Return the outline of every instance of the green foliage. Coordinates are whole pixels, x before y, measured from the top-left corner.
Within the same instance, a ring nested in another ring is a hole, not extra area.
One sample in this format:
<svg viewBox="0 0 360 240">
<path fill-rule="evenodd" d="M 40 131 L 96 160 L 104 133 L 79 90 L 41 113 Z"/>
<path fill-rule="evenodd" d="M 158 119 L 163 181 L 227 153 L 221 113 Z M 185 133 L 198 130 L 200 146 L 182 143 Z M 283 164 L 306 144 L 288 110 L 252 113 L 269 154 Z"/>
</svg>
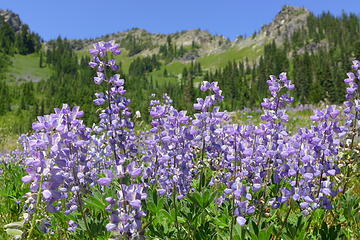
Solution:
<svg viewBox="0 0 360 240">
<path fill-rule="evenodd" d="M 15 40 L 15 33 L 14 31 L 8 23 L 3 21 L 3 19 L 0 19 L 0 49 L 2 53 L 9 54 L 13 54 L 15 50 L 14 42 Z"/>
<path fill-rule="evenodd" d="M 6 22 L 0 16 L 0 53 L 4 53 L 10 55 L 17 53 L 25 55 L 33 53 L 39 51 L 41 47 L 42 40 L 38 34 L 31 32 L 28 25 L 24 24 L 21 27 L 20 31 L 15 33 L 15 31 L 10 24 Z"/>
<path fill-rule="evenodd" d="M 10 59 L 8 55 L 1 52 L 0 53 L 0 78 L 3 78 L 8 69 L 11 64 L 12 63 L 8 60 Z"/>
<path fill-rule="evenodd" d="M 147 40 L 144 36 L 139 37 L 134 34 L 128 33 L 125 38 L 121 40 L 121 41 L 120 45 L 128 50 L 128 56 L 131 57 L 139 53 L 143 50 L 147 48 L 151 48 L 152 46 L 151 42 Z M 138 30 L 136 28 L 132 30 L 129 32 Z"/>
<path fill-rule="evenodd" d="M 41 47 L 41 43 L 42 41 L 39 35 L 31 32 L 28 25 L 24 24 L 23 24 L 21 28 L 20 33 L 16 34 L 15 42 L 15 46 L 17 50 L 18 53 L 24 55 L 33 53 L 39 51 Z"/>
<path fill-rule="evenodd" d="M 0 115 L 2 115 L 11 110 L 11 104 L 10 91 L 8 85 L 2 81 L 0 83 Z"/>
<path fill-rule="evenodd" d="M 170 34 L 167 38 L 167 43 L 160 46 L 159 49 L 159 55 L 161 59 L 165 61 L 165 63 L 169 63 L 175 59 L 180 58 L 181 58 L 187 54 L 197 54 L 197 50 L 201 47 L 193 41 L 191 47 L 192 48 L 186 47 L 185 48 L 182 44 L 180 47 L 173 43 Z"/>
<path fill-rule="evenodd" d="M 160 68 L 161 64 L 157 59 L 156 55 L 152 55 L 152 57 L 138 58 L 132 61 L 129 67 L 129 76 L 142 76 L 146 74 L 147 73 L 151 72 Z"/>
<path fill-rule="evenodd" d="M 0 239 L 5 239 L 6 232 L 11 235 L 17 234 L 20 232 L 15 228 L 14 222 L 17 222 L 22 213 L 22 197 L 28 190 L 28 186 L 24 186 L 21 179 L 25 171 L 16 163 L 8 164 L 4 163 L 0 163 L 0 169 L 3 171 L 0 175 L 0 181 L 1 185 L 0 192 Z M 14 224 L 6 225 L 10 223 Z"/>
</svg>

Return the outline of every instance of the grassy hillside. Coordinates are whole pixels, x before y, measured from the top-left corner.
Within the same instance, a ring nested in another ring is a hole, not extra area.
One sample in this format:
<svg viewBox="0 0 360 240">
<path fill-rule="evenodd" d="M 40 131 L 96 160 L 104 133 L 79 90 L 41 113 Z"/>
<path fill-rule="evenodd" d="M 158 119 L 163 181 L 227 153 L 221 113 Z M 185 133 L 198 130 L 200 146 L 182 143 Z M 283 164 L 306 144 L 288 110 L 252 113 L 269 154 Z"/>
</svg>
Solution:
<svg viewBox="0 0 360 240">
<path fill-rule="evenodd" d="M 229 61 L 240 61 L 246 58 L 251 62 L 255 61 L 259 57 L 262 55 L 264 50 L 262 46 L 253 45 L 251 46 L 239 49 L 238 47 L 232 47 L 221 53 L 202 57 L 198 58 L 197 61 L 201 63 L 203 70 L 212 70 L 224 67 Z M 154 80 L 161 84 L 171 81 L 177 81 L 180 75 L 185 67 L 189 67 L 190 63 L 186 63 L 178 61 L 175 61 L 165 65 L 162 65 L 160 69 L 151 73 Z M 127 58 L 125 62 L 125 66 L 130 65 L 132 58 Z M 163 77 L 165 69 L 168 73 L 168 77 Z M 195 82 L 200 80 L 199 79 L 195 79 Z M 127 70 L 126 68 L 123 69 Z"/>
<path fill-rule="evenodd" d="M 225 51 L 219 54 L 206 56 L 199 58 L 198 60 L 201 64 L 204 69 L 213 69 L 221 67 L 223 67 L 230 61 L 237 61 L 245 59 L 247 57 L 249 61 L 255 61 L 262 53 L 263 55 L 263 46 L 252 45 L 247 47 L 239 49 L 238 47 L 231 47 Z"/>
<path fill-rule="evenodd" d="M 46 66 L 40 68 L 39 63 L 40 58 L 39 54 L 34 53 L 27 55 L 16 55 L 11 58 L 12 62 L 12 65 L 9 70 L 7 76 L 7 81 L 10 83 L 18 83 L 24 81 L 29 81 L 38 82 L 49 77 L 52 70 Z M 240 49 L 237 47 L 232 47 L 221 53 L 202 57 L 197 59 L 205 70 L 212 70 L 220 67 L 224 67 L 229 61 L 236 61 L 243 60 L 246 56 L 251 61 L 256 60 L 263 52 L 263 47 L 255 45 Z M 176 81 L 184 68 L 190 64 L 178 61 L 174 61 L 167 64 L 163 64 L 160 69 L 151 73 L 152 79 L 160 84 L 171 81 Z M 117 61 L 121 62 L 122 68 L 127 74 L 131 63 L 136 57 L 128 57 L 127 50 L 123 49 L 123 53 L 116 57 Z M 88 56 L 88 50 L 82 50 L 77 52 L 79 58 L 83 56 Z M 163 75 L 165 68 L 170 76 L 164 77 Z"/>
<path fill-rule="evenodd" d="M 14 83 L 24 81 L 29 81 L 38 82 L 49 77 L 51 74 L 51 69 L 45 66 L 45 67 L 40 68 L 39 64 L 40 56 L 36 53 L 26 55 L 16 55 L 11 58 L 12 62 L 12 65 L 9 70 L 7 76 L 9 83 Z"/>
</svg>

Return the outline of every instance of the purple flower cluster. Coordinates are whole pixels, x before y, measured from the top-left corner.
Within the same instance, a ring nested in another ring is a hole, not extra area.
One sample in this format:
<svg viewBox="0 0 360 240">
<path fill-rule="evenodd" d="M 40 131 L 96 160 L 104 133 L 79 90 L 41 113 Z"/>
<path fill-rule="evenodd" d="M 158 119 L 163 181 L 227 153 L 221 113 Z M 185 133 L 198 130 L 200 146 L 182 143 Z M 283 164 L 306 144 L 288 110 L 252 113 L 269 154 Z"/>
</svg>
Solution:
<svg viewBox="0 0 360 240">
<path fill-rule="evenodd" d="M 281 73 L 278 80 L 274 75 L 268 82 L 272 98 L 265 98 L 262 104 L 265 113 L 261 118 L 264 122 L 257 126 L 247 125 L 226 125 L 220 129 L 216 129 L 216 133 L 223 142 L 219 152 L 223 159 L 218 170 L 217 177 L 213 179 L 212 184 L 225 184 L 224 194 L 217 201 L 220 205 L 225 201 L 234 200 L 234 212 L 240 225 L 244 225 L 246 221 L 246 215 L 261 211 L 266 207 L 279 208 L 281 204 L 287 203 L 292 200 L 297 201 L 306 215 L 311 210 L 321 207 L 332 208 L 330 198 L 337 194 L 334 183 L 330 179 L 341 172 L 336 164 L 338 159 L 337 155 L 340 147 L 340 140 L 346 128 L 339 126 L 338 117 L 340 113 L 333 105 L 324 111 L 318 111 L 310 118 L 319 124 L 309 129 L 301 129 L 294 135 L 290 135 L 283 123 L 289 121 L 284 109 L 285 105 L 293 100 L 288 93 L 280 94 L 283 89 L 290 90 L 295 88 L 286 77 L 286 73 Z M 270 192 L 269 186 L 273 184 L 279 185 L 279 192 Z"/>
<path fill-rule="evenodd" d="M 352 146 L 356 135 L 359 135 L 360 117 L 360 93 L 359 89 L 360 81 L 360 61 L 354 59 L 352 68 L 356 71 L 355 74 L 352 72 L 347 73 L 348 77 L 344 81 L 348 86 L 346 89 L 346 97 L 347 101 L 344 102 L 345 107 L 344 112 L 346 116 L 346 127 L 351 128 L 351 135 L 350 144 L 352 148 Z"/>
<path fill-rule="evenodd" d="M 81 195 L 85 193 L 88 189 L 93 180 L 90 176 L 91 162 L 87 153 L 91 138 L 90 135 L 91 129 L 87 128 L 79 118 L 83 116 L 83 112 L 79 111 L 79 106 L 72 109 L 67 105 L 63 105 L 62 109 L 55 109 L 55 113 L 43 116 L 38 118 L 38 122 L 33 123 L 34 133 L 23 140 L 23 147 L 26 154 L 25 165 L 25 169 L 28 175 L 24 176 L 21 180 L 26 184 L 30 184 L 30 191 L 26 196 L 26 202 L 29 208 L 29 213 L 35 213 L 42 204 L 46 204 L 46 210 L 49 212 L 55 212 L 61 210 L 65 211 L 65 214 L 69 214 L 82 208 L 82 202 Z M 65 200 L 65 204 L 63 204 L 60 200 Z"/>
<path fill-rule="evenodd" d="M 150 183 L 157 186 L 158 192 L 161 196 L 165 194 L 169 196 L 173 194 L 177 195 L 178 200 L 182 198 L 190 191 L 195 169 L 194 166 L 195 154 L 193 150 L 192 141 L 194 138 L 195 130 L 189 125 L 191 118 L 187 115 L 186 111 L 178 111 L 171 105 L 172 101 L 166 94 L 163 97 L 164 102 L 157 100 L 152 100 L 150 104 L 151 106 L 150 114 L 153 119 L 151 123 L 152 127 L 148 133 L 145 141 L 147 146 L 144 156 L 142 158 L 148 165 L 143 176 L 150 179 Z"/>
<path fill-rule="evenodd" d="M 143 171 L 142 163 L 138 159 L 138 148 L 136 144 L 137 140 L 134 131 L 134 124 L 131 119 L 131 113 L 128 107 L 131 101 L 124 96 L 126 92 L 124 85 L 124 80 L 120 78 L 119 74 L 110 75 L 110 71 L 115 71 L 120 68 L 116 63 L 115 59 L 108 59 L 112 54 L 116 55 L 120 54 L 119 45 L 113 41 L 96 43 L 90 52 L 93 56 L 93 61 L 89 63 L 90 67 L 97 68 L 97 77 L 93 77 L 96 84 L 107 83 L 107 91 L 94 94 L 98 97 L 93 101 L 97 106 L 105 106 L 99 115 L 100 119 L 99 125 L 94 128 L 96 135 L 94 142 L 97 149 L 101 149 L 102 155 L 98 155 L 97 161 L 102 168 L 102 172 L 106 175 L 96 181 L 102 186 L 107 187 L 111 185 L 113 181 L 117 180 L 120 185 L 117 191 L 117 199 L 108 198 L 109 205 L 108 209 L 111 213 L 110 222 L 107 226 L 107 230 L 118 232 L 125 235 L 134 236 L 141 228 L 141 218 L 147 215 L 141 209 L 141 201 L 147 198 L 144 189 L 143 184 L 136 184 L 136 179 L 142 175 Z M 96 151 L 92 153 L 96 156 Z M 128 175 L 130 180 L 126 180 Z"/>
<path fill-rule="evenodd" d="M 108 211 L 111 212 L 110 219 L 110 223 L 106 225 L 107 231 L 113 231 L 128 235 L 130 237 L 136 234 L 138 229 L 141 229 L 142 224 L 141 220 L 146 214 L 142 209 L 142 205 L 141 201 L 145 200 L 147 198 L 147 194 L 144 191 L 144 187 L 140 184 L 133 184 L 128 186 L 124 184 L 121 187 L 122 191 L 118 191 L 117 200 L 110 197 L 106 198 L 106 201 L 110 204 L 107 208 Z"/>
<path fill-rule="evenodd" d="M 206 95 L 205 99 L 198 98 L 196 104 L 194 104 L 194 109 L 201 111 L 194 114 L 195 119 L 191 122 L 196 131 L 193 145 L 197 147 L 201 152 L 200 153 L 201 157 L 197 164 L 201 173 L 201 169 L 208 167 L 214 170 L 217 167 L 220 156 L 221 148 L 224 143 L 222 136 L 222 130 L 221 126 L 229 119 L 228 113 L 220 111 L 220 107 L 216 105 L 222 102 L 224 98 L 222 95 L 222 91 L 219 87 L 217 82 L 210 83 L 206 81 L 204 81 L 199 89 L 204 92 L 209 91 L 213 94 Z"/>
<path fill-rule="evenodd" d="M 290 134 L 285 125 L 289 120 L 286 110 L 286 105 L 294 101 L 289 92 L 295 88 L 284 72 L 279 77 L 271 76 L 267 82 L 272 97 L 265 98 L 261 105 L 263 109 L 262 121 L 258 126 L 230 124 L 228 113 L 220 111 L 219 105 L 223 100 L 222 92 L 217 83 L 203 82 L 200 88 L 202 92 L 211 92 L 204 98 L 198 98 L 193 108 L 197 111 L 192 118 L 184 111 L 180 111 L 173 107 L 171 99 L 165 94 L 161 100 L 152 100 L 150 104 L 151 129 L 136 135 L 129 107 L 130 101 L 125 95 L 124 81 L 119 74 L 110 74 L 120 68 L 111 56 L 120 54 L 119 45 L 112 41 L 97 43 L 90 51 L 93 57 L 89 65 L 98 71 L 94 80 L 95 84 L 105 84 L 107 91 L 96 93 L 94 103 L 100 108 L 99 123 L 91 129 L 87 128 L 79 118 L 84 114 L 77 107 L 71 108 L 65 104 L 61 109 L 56 109 L 54 114 L 38 117 L 38 121 L 33 124 L 34 133 L 22 138 L 24 150 L 26 175 L 22 179 L 24 183 L 30 184 L 30 192 L 26 195 L 29 212 L 36 216 L 37 209 L 45 202 L 47 212 L 65 211 L 66 215 L 79 210 L 85 221 L 86 214 L 83 210 L 83 197 L 91 195 L 91 186 L 103 189 L 110 187 L 117 189 L 112 197 L 106 198 L 110 222 L 106 226 L 107 230 L 114 232 L 114 236 L 136 237 L 142 229 L 142 218 L 148 214 L 143 206 L 149 188 L 156 189 L 159 195 L 173 196 L 174 200 L 181 200 L 197 187 L 200 192 L 202 187 L 214 187 L 221 190 L 223 194 L 215 200 L 221 205 L 230 200 L 234 209 L 232 213 L 240 225 L 246 224 L 247 215 L 258 213 L 260 217 L 265 208 L 277 208 L 292 201 L 297 202 L 304 214 L 308 214 L 313 210 L 321 207 L 331 209 L 331 199 L 339 192 L 333 178 L 340 173 L 337 163 L 342 140 L 351 130 L 354 134 L 359 130 L 360 110 L 359 93 L 360 63 L 356 60 L 353 67 L 358 73 L 350 73 L 345 81 L 348 85 L 344 112 L 347 117 L 346 126 L 340 126 L 341 111 L 332 105 L 323 110 L 316 110 L 311 118 L 314 124 L 311 128 L 300 128 L 296 134 Z M 208 186 L 204 183 L 205 171 L 211 171 L 212 178 Z M 75 221 L 70 221 L 68 231 L 75 231 L 78 225 Z M 271 188 L 274 184 L 279 187 Z"/>
</svg>

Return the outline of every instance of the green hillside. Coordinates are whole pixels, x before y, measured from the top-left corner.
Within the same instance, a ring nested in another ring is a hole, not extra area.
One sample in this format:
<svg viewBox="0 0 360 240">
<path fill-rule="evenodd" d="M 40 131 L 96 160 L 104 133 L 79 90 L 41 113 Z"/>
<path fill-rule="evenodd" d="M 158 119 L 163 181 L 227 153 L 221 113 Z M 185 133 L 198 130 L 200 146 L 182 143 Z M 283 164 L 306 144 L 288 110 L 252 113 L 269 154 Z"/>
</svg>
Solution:
<svg viewBox="0 0 360 240">
<path fill-rule="evenodd" d="M 11 59 L 12 64 L 7 73 L 7 81 L 10 83 L 29 81 L 38 82 L 51 76 L 52 71 L 50 67 L 46 66 L 39 68 L 39 62 L 40 58 L 38 53 L 34 53 L 27 55 L 22 55 L 16 54 Z M 223 67 L 230 61 L 239 61 L 248 58 L 249 61 L 254 61 L 263 54 L 263 47 L 250 46 L 245 48 L 240 49 L 237 47 L 232 47 L 221 53 L 202 57 L 197 59 L 202 65 L 204 69 L 211 70 Z M 179 61 L 175 61 L 161 65 L 160 69 L 151 73 L 155 81 L 164 82 L 175 78 L 173 77 L 163 77 L 163 73 L 165 69 L 171 74 L 176 76 L 183 71 L 184 67 L 188 67 L 191 63 L 186 63 Z M 128 57 L 126 49 L 123 49 L 122 55 L 116 56 L 116 60 L 120 62 L 123 70 L 127 75 L 131 62 L 138 56 Z M 77 52 L 79 57 L 85 56 L 89 55 L 87 50 L 82 50 Z"/>
<path fill-rule="evenodd" d="M 17 54 L 10 58 L 12 63 L 7 73 L 7 79 L 9 83 L 17 83 L 27 81 L 39 82 L 40 81 L 48 78 L 51 74 L 51 69 L 45 66 L 40 68 L 39 64 L 40 58 L 38 53 L 31 53 L 33 54 L 23 55 Z"/>
<path fill-rule="evenodd" d="M 263 48 L 262 46 L 258 46 L 254 44 L 254 45 L 249 46 L 244 48 L 240 48 L 236 46 L 235 47 L 231 47 L 225 51 L 219 54 L 200 57 L 198 60 L 202 65 L 204 69 L 214 69 L 218 68 L 225 67 L 228 62 L 231 61 L 238 61 L 243 60 L 246 58 L 251 62 L 255 61 L 257 59 L 262 55 L 263 55 Z"/>
</svg>

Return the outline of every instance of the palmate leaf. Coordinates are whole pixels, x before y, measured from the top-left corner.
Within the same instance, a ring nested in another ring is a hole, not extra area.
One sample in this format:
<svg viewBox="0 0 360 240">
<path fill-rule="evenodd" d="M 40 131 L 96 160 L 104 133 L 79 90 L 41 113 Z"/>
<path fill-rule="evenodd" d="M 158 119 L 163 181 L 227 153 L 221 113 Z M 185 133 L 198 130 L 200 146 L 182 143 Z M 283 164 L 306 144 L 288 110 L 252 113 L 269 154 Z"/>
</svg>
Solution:
<svg viewBox="0 0 360 240">
<path fill-rule="evenodd" d="M 149 211 L 154 214 L 157 214 L 157 206 L 152 202 L 147 203 L 147 206 L 146 206 Z"/>
<path fill-rule="evenodd" d="M 187 197 L 190 201 L 192 203 L 195 205 L 197 205 L 202 208 L 204 209 L 210 205 L 213 201 L 216 195 L 216 191 L 214 191 L 210 189 L 205 189 L 207 190 L 200 192 L 202 193 L 196 192 L 192 193 L 187 196 Z"/>
<path fill-rule="evenodd" d="M 108 205 L 106 201 L 102 198 L 104 198 L 103 195 L 99 194 L 101 193 L 97 191 L 94 191 L 93 196 L 91 196 L 85 199 L 84 202 L 85 202 L 87 207 L 91 209 L 97 211 L 95 210 L 101 211 L 105 211 L 106 206 Z"/>
<path fill-rule="evenodd" d="M 151 192 L 150 196 L 152 197 L 147 200 L 147 204 L 146 208 L 155 215 L 159 214 L 161 209 L 165 208 L 164 207 L 164 197 L 159 197 L 157 191 L 155 190 L 150 190 Z"/>
<path fill-rule="evenodd" d="M 225 216 L 219 216 L 221 217 L 213 218 L 213 223 L 218 226 L 223 228 L 227 228 L 228 226 L 228 218 Z"/>
<path fill-rule="evenodd" d="M 106 207 L 106 205 L 104 203 L 97 199 L 93 197 L 91 197 L 84 200 L 84 203 L 85 201 L 87 207 L 93 210 L 97 210 L 104 211 Z"/>
</svg>

